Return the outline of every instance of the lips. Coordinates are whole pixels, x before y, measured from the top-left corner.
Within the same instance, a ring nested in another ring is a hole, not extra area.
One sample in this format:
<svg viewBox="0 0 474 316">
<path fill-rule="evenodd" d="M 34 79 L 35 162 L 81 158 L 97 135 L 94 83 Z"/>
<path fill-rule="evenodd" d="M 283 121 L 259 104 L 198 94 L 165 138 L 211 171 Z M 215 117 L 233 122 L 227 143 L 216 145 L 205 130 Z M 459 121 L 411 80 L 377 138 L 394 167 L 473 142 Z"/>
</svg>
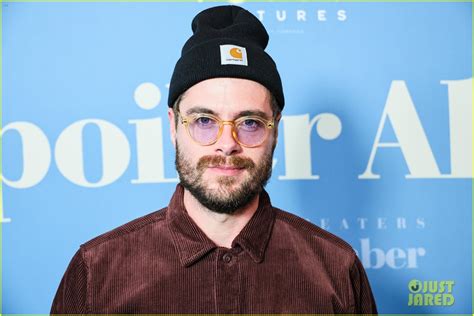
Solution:
<svg viewBox="0 0 474 316">
<path fill-rule="evenodd" d="M 218 166 L 208 167 L 208 171 L 209 170 L 214 173 L 216 173 L 220 175 L 231 176 L 236 176 L 240 174 L 245 168 L 233 166 L 225 165 L 222 165 Z"/>
</svg>

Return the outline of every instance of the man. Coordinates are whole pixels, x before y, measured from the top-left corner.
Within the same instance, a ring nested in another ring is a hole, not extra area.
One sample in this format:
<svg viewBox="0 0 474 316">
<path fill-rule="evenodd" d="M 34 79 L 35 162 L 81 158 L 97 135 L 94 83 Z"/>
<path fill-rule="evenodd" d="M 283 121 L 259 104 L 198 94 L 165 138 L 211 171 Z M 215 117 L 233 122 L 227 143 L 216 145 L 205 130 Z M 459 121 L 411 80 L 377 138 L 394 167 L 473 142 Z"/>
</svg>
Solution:
<svg viewBox="0 0 474 316">
<path fill-rule="evenodd" d="M 133 221 L 83 244 L 72 260 L 62 280 L 52 306 L 52 313 L 235 313 L 244 314 L 267 313 L 376 313 L 376 307 L 364 269 L 350 246 L 340 239 L 300 218 L 272 207 L 268 194 L 263 189 L 271 173 L 273 152 L 277 141 L 278 124 L 284 104 L 282 85 L 275 63 L 264 50 L 268 41 L 268 35 L 260 21 L 247 11 L 237 6 L 222 6 L 206 10 L 197 15 L 192 23 L 193 34 L 185 44 L 172 76 L 168 103 L 171 138 L 176 150 L 176 166 L 181 180 L 167 208 Z"/>
</svg>

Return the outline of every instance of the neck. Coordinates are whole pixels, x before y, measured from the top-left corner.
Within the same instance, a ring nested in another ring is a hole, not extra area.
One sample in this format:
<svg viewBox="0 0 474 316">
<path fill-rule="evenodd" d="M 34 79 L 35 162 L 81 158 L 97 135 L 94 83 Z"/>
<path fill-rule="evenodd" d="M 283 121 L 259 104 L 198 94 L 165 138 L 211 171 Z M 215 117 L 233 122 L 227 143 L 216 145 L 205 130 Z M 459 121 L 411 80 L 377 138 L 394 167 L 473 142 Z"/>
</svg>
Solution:
<svg viewBox="0 0 474 316">
<path fill-rule="evenodd" d="M 242 208 L 237 210 L 232 214 L 221 214 L 210 210 L 201 204 L 186 188 L 184 191 L 184 205 L 189 215 L 197 225 L 217 246 L 231 248 L 231 243 L 249 221 L 257 209 L 259 201 L 259 195 L 256 196 L 249 204 Z"/>
</svg>

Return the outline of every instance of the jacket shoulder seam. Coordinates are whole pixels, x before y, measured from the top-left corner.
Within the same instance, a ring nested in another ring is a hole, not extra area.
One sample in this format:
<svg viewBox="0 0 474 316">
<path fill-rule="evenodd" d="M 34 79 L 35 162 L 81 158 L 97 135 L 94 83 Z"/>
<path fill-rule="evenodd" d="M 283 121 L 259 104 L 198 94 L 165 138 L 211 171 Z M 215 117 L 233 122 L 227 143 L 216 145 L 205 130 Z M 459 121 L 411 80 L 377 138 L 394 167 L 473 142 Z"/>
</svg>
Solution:
<svg viewBox="0 0 474 316">
<path fill-rule="evenodd" d="M 149 225 L 159 222 L 163 221 L 165 218 L 167 207 L 166 207 L 159 210 L 149 214 L 140 217 L 118 227 L 96 237 L 88 241 L 80 246 L 87 252 L 100 245 L 118 238 L 124 237 L 131 233 L 138 231 Z"/>
<path fill-rule="evenodd" d="M 291 213 L 275 208 L 277 214 L 276 219 L 284 222 L 288 224 L 296 230 L 301 229 L 308 233 L 313 237 L 320 238 L 336 246 L 340 249 L 347 253 L 351 256 L 350 260 L 353 264 L 354 260 L 355 253 L 351 245 L 339 237 L 308 221 Z M 296 222 L 300 222 L 302 224 L 297 226 Z"/>
</svg>

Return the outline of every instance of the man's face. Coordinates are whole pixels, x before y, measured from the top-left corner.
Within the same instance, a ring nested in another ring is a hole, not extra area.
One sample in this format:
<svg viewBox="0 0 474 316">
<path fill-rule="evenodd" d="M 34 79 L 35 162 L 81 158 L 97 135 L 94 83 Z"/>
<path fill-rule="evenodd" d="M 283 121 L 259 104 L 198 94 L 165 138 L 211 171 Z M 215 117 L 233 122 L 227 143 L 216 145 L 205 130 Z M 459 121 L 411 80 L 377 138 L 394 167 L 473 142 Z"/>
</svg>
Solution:
<svg viewBox="0 0 474 316">
<path fill-rule="evenodd" d="M 214 212 L 231 214 L 248 204 L 261 190 L 271 175 L 273 151 L 276 144 L 276 130 L 270 130 L 266 139 L 260 146 L 250 148 L 240 145 L 233 137 L 231 125 L 224 125 L 220 138 L 212 145 L 204 146 L 194 141 L 188 134 L 185 127 L 179 119 L 176 127 L 174 121 L 174 112 L 170 108 L 169 115 L 171 130 L 171 137 L 176 149 L 176 165 L 180 178 L 181 184 L 203 205 Z M 192 113 L 201 112 L 211 113 L 222 120 L 229 121 L 251 114 L 269 120 L 273 118 L 273 114 L 270 104 L 270 95 L 267 89 L 260 84 L 246 79 L 226 78 L 216 78 L 203 81 L 189 88 L 182 99 L 179 107 L 181 115 L 186 117 Z"/>
</svg>

